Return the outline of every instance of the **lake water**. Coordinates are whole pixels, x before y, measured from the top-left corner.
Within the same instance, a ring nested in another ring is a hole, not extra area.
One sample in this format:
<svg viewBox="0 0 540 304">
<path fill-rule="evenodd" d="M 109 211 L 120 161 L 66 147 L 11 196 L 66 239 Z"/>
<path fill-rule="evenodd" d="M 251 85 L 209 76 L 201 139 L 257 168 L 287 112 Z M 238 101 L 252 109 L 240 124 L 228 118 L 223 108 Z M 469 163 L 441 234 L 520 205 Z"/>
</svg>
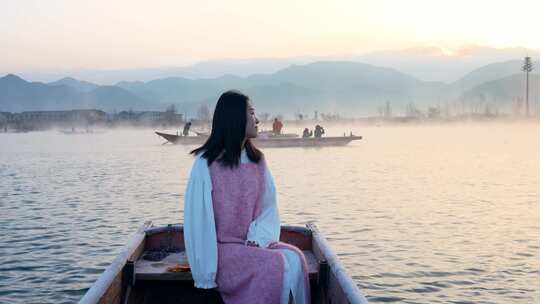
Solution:
<svg viewBox="0 0 540 304">
<path fill-rule="evenodd" d="M 268 149 L 264 151 L 277 185 L 282 223 L 299 225 L 314 220 L 370 302 L 429 303 L 540 303 L 540 124 L 464 124 L 464 125 L 379 127 L 347 126 L 329 128 L 335 135 L 351 129 L 365 139 L 343 147 L 316 149 Z M 102 134 L 66 135 L 56 132 L 39 132 L 24 134 L 0 134 L 0 303 L 75 303 L 110 263 L 133 232 L 147 219 L 159 224 L 182 222 L 183 193 L 192 161 L 187 147 L 161 145 L 163 141 L 150 131 L 110 131 Z M 302 129 L 288 128 L 287 132 L 297 132 Z"/>
</svg>

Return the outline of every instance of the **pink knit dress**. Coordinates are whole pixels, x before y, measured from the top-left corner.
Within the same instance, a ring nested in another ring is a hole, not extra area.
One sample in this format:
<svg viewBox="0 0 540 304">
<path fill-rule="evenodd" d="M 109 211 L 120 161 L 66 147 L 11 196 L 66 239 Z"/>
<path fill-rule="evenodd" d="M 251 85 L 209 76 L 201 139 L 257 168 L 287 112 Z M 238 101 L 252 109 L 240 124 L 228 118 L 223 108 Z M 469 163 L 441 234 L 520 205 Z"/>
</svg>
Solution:
<svg viewBox="0 0 540 304">
<path fill-rule="evenodd" d="M 229 304 L 242 303 L 257 303 L 280 304 L 284 271 L 284 257 L 277 249 L 290 249 L 297 253 L 301 259 L 305 276 L 306 296 L 309 304 L 309 282 L 307 276 L 307 266 L 305 258 L 301 251 L 292 245 L 281 243 L 275 243 L 267 248 L 246 246 L 245 243 L 250 224 L 261 212 L 265 183 L 265 163 L 262 159 L 258 164 L 250 162 L 241 164 L 233 169 L 223 166 L 217 160 L 209 167 L 212 184 L 212 197 L 218 246 L 218 267 L 216 281 L 218 288 L 225 303 Z"/>
</svg>

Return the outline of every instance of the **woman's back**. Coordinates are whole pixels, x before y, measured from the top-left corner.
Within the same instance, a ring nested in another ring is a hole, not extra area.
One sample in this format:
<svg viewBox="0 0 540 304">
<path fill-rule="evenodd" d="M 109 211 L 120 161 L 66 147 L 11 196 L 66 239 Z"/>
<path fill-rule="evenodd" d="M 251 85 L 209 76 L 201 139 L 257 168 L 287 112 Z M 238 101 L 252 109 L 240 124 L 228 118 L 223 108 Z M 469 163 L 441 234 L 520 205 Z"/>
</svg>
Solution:
<svg viewBox="0 0 540 304">
<path fill-rule="evenodd" d="M 248 97 L 238 92 L 230 91 L 224 93 L 219 99 L 214 112 L 211 135 L 203 146 L 191 152 L 197 156 L 186 192 L 185 209 L 185 236 L 186 250 L 196 285 L 205 288 L 218 288 L 225 303 L 229 304 L 252 303 L 264 303 L 268 304 L 287 303 L 291 293 L 296 303 L 309 303 L 309 285 L 306 260 L 302 252 L 293 246 L 279 242 L 280 224 L 274 183 L 265 163 L 262 153 L 249 140 L 258 136 L 257 125 L 259 123 Z"/>
<path fill-rule="evenodd" d="M 243 243 L 246 239 L 250 223 L 260 214 L 262 205 L 262 197 L 264 192 L 265 182 L 264 172 L 265 172 L 264 162 L 260 161 L 258 164 L 251 162 L 241 163 L 235 168 L 229 168 L 216 161 L 210 166 L 210 174 L 212 182 L 212 198 L 216 227 L 217 239 L 219 243 Z"/>
</svg>

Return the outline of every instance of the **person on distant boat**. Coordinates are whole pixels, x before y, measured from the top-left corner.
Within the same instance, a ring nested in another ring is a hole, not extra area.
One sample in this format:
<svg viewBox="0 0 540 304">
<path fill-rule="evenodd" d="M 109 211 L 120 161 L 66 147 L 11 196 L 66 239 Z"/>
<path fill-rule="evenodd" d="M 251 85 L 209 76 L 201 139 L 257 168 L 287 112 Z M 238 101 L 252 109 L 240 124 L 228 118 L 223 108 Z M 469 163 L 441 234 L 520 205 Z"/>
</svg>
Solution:
<svg viewBox="0 0 540 304">
<path fill-rule="evenodd" d="M 189 135 L 189 131 L 192 124 L 190 120 L 189 122 L 188 122 L 184 125 L 183 132 L 182 131 L 183 136 L 187 136 Z"/>
<path fill-rule="evenodd" d="M 324 128 L 321 126 L 317 124 L 315 127 L 314 134 L 315 138 L 321 138 L 322 136 L 325 132 Z"/>
<path fill-rule="evenodd" d="M 277 118 L 275 118 L 272 127 L 274 135 L 279 135 L 281 134 L 281 130 L 283 126 L 283 123 Z"/>
<path fill-rule="evenodd" d="M 313 131 L 308 129 L 309 128 L 305 128 L 303 131 L 302 137 L 304 138 L 308 138 L 312 136 L 313 135 Z"/>
<path fill-rule="evenodd" d="M 185 194 L 184 211 L 184 232 L 186 252 L 196 288 L 217 288 L 226 304 L 242 303 L 289 303 L 290 296 L 296 304 L 310 303 L 310 293 L 306 259 L 302 252 L 294 246 L 279 242 L 280 234 L 280 221 L 274 182 L 265 160 L 264 154 L 254 146 L 251 139 L 256 137 L 258 120 L 248 96 L 236 91 L 227 91 L 220 96 L 215 108 L 211 133 L 206 143 L 191 152 L 195 158 Z"/>
</svg>

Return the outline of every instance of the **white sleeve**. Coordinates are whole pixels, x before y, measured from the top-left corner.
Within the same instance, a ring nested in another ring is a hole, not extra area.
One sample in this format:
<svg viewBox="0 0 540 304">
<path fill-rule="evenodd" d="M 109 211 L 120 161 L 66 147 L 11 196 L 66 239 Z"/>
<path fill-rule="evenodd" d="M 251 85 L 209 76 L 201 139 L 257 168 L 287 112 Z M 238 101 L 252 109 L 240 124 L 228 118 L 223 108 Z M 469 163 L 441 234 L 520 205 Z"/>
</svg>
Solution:
<svg viewBox="0 0 540 304">
<path fill-rule="evenodd" d="M 187 256 L 190 266 L 195 285 L 198 288 L 208 289 L 218 287 L 215 281 L 217 269 L 217 243 L 216 232 L 212 201 L 212 185 L 209 171 L 206 160 L 199 155 L 193 165 L 190 177 L 185 194 L 184 213 L 184 238 Z"/>
<path fill-rule="evenodd" d="M 273 178 L 268 168 L 266 168 L 265 175 L 265 192 L 263 195 L 263 204 L 261 213 L 250 225 L 247 236 L 248 240 L 257 242 L 261 247 L 267 247 L 270 243 L 279 241 L 280 233 L 280 222 L 279 213 L 277 205 L 276 191 Z"/>
</svg>

